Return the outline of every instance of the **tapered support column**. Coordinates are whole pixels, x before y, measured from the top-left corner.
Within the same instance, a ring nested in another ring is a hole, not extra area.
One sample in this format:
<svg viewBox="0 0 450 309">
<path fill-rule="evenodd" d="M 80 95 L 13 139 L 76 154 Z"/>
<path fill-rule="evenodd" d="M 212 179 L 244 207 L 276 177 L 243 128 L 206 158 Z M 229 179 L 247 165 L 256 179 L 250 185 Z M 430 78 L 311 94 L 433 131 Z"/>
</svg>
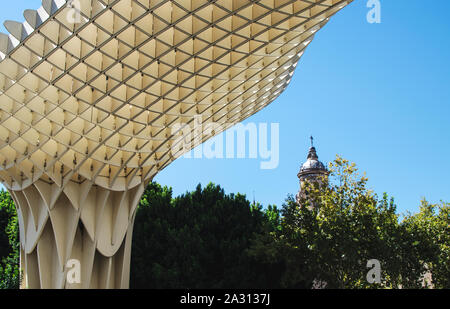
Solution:
<svg viewBox="0 0 450 309">
<path fill-rule="evenodd" d="M 21 268 L 24 273 L 22 288 L 129 288 L 130 259 L 133 225 L 137 206 L 145 187 L 143 184 L 125 192 L 110 191 L 86 181 L 81 183 L 69 182 L 62 188 L 55 184 L 49 184 L 40 179 L 22 191 L 10 191 L 17 206 L 20 230 L 21 252 Z"/>
</svg>

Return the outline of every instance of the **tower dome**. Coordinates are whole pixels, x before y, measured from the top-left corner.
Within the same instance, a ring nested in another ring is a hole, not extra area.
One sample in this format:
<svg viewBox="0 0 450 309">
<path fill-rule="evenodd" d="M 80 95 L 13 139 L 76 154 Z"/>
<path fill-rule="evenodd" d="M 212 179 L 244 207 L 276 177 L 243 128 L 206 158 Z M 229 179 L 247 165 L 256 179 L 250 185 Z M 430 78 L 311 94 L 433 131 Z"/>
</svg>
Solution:
<svg viewBox="0 0 450 309">
<path fill-rule="evenodd" d="M 324 175 L 328 174 L 328 171 L 324 164 L 320 161 L 319 161 L 316 149 L 313 145 L 313 137 L 311 137 L 311 147 L 310 147 L 306 162 L 304 162 L 299 171 L 298 176 L 301 181 L 304 177 L 311 176 L 317 176 L 321 174 Z"/>
<path fill-rule="evenodd" d="M 318 160 L 318 156 L 315 147 L 312 146 L 309 150 L 307 161 L 302 165 L 300 169 L 299 174 L 305 174 L 309 172 L 313 172 L 322 171 L 328 172 L 325 166 L 322 162 Z"/>
</svg>

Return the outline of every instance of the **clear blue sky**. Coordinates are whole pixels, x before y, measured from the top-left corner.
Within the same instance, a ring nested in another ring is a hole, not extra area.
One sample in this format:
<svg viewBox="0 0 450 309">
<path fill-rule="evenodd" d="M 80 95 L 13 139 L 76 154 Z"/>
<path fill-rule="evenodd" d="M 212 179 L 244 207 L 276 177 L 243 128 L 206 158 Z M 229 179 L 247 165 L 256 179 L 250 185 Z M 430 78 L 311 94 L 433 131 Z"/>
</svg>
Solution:
<svg viewBox="0 0 450 309">
<path fill-rule="evenodd" d="M 381 24 L 370 24 L 366 22 L 367 0 L 357 0 L 333 17 L 325 28 L 319 31 L 304 55 L 287 90 L 272 104 L 245 122 L 280 123 L 280 160 L 278 168 L 271 170 L 260 170 L 260 159 L 178 159 L 154 178 L 161 184 L 171 186 L 177 195 L 194 189 L 199 182 L 205 185 L 210 181 L 222 185 L 227 192 L 242 192 L 252 199 L 254 190 L 257 202 L 281 205 L 288 193 L 296 194 L 298 188 L 297 172 L 307 153 L 310 134 L 314 136 L 319 158 L 328 163 L 338 154 L 358 164 L 359 168 L 367 173 L 370 187 L 378 193 L 386 192 L 395 197 L 400 212 L 417 211 L 422 196 L 435 203 L 441 200 L 450 201 L 450 64 L 450 0 L 421 1 L 417 0 L 381 0 L 382 16 Z M 22 11 L 27 8 L 37 8 L 41 3 L 36 0 L 3 1 L 0 20 L 23 20 Z"/>
</svg>

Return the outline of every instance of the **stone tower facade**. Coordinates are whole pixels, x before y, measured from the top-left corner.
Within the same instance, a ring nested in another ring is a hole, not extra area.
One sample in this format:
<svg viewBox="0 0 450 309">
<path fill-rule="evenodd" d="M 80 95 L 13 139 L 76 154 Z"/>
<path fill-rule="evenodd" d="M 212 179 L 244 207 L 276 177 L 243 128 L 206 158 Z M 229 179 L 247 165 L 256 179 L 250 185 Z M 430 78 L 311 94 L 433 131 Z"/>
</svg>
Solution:
<svg viewBox="0 0 450 309">
<path fill-rule="evenodd" d="M 304 186 L 306 181 L 313 182 L 317 182 L 323 185 L 323 177 L 327 178 L 329 171 L 322 162 L 318 160 L 318 157 L 316 149 L 313 144 L 313 139 L 311 136 L 311 146 L 309 150 L 306 162 L 301 166 L 300 170 L 297 175 L 299 179 L 300 184 L 300 188 L 298 193 L 296 196 L 296 200 L 298 203 L 301 197 L 305 197 Z"/>
</svg>

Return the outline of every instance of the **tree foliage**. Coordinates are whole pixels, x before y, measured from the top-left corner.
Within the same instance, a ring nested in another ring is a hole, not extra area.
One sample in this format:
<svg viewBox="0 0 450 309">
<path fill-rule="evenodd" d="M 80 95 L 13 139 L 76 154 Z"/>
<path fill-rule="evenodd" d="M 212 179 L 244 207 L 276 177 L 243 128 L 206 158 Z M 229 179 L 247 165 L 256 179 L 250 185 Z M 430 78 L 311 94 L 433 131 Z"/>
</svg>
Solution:
<svg viewBox="0 0 450 309">
<path fill-rule="evenodd" d="M 138 288 L 243 288 L 272 286 L 273 276 L 278 274 L 276 268 L 267 269 L 266 265 L 250 258 L 246 251 L 254 234 L 261 233 L 262 229 L 268 228 L 266 216 L 259 205 L 253 205 L 241 194 L 225 194 L 221 187 L 210 184 L 203 188 L 199 185 L 196 190 L 172 199 L 172 191 L 153 182 L 148 187 L 141 200 L 137 214 L 134 232 L 131 272 L 131 287 Z"/>
<path fill-rule="evenodd" d="M 309 288 L 314 287 L 341 288 L 419 288 L 423 286 L 423 276 L 428 271 L 432 272 L 436 287 L 449 287 L 448 250 L 448 204 L 442 205 L 438 216 L 434 212 L 435 206 L 425 203 L 418 215 L 412 215 L 400 223 L 394 202 L 385 194 L 380 198 L 367 188 L 367 177 L 359 175 L 356 165 L 338 156 L 329 166 L 330 174 L 329 179 L 322 179 L 320 183 L 329 183 L 324 186 L 317 182 L 306 182 L 304 192 L 298 204 L 290 195 L 283 206 L 280 229 L 257 237 L 250 251 L 258 259 L 269 259 L 283 263 L 286 267 L 280 283 L 284 288 Z M 382 282 L 373 284 L 367 280 L 367 261 L 376 259 L 381 263 Z"/>
<path fill-rule="evenodd" d="M 0 194 L 0 274 L 0 289 L 17 289 L 20 285 L 21 273 L 19 268 L 20 258 L 20 253 L 19 232 L 17 215 L 14 203 L 9 193 L 1 189 Z"/>
<path fill-rule="evenodd" d="M 441 202 L 438 204 L 432 204 L 425 200 L 422 200 L 419 213 L 415 214 L 409 214 L 403 221 L 403 226 L 409 238 L 409 243 L 412 243 L 411 252 L 411 256 L 419 256 L 423 265 L 431 274 L 433 284 L 435 288 L 450 288 L 450 203 Z"/>
</svg>

